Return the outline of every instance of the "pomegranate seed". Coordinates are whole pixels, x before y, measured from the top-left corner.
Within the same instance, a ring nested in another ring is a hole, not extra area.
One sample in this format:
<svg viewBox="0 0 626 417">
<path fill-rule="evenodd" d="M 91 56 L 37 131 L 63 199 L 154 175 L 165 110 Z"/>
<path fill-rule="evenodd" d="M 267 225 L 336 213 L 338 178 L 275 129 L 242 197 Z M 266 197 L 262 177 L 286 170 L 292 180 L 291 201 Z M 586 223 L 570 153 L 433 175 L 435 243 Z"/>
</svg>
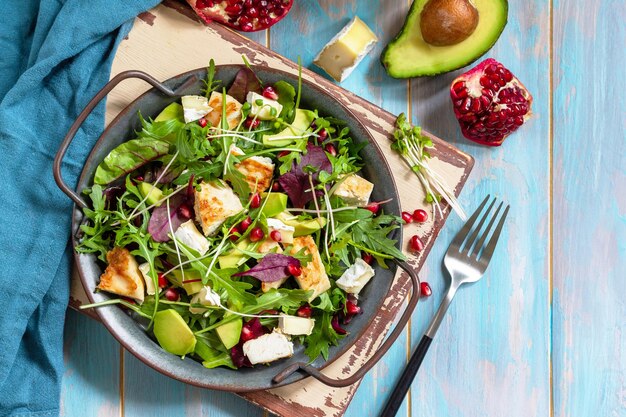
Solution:
<svg viewBox="0 0 626 417">
<path fill-rule="evenodd" d="M 198 122 L 199 125 L 204 128 L 204 126 L 205 128 L 208 122 L 206 121 L 208 120 L 203 117 L 199 119 Z"/>
<path fill-rule="evenodd" d="M 429 297 L 431 294 L 432 296 L 432 290 L 428 282 L 421 282 L 420 285 L 420 293 L 422 297 Z"/>
<path fill-rule="evenodd" d="M 251 18 L 253 18 L 258 17 L 259 13 L 257 9 L 253 7 L 249 7 L 247 11 L 247 15 Z"/>
<path fill-rule="evenodd" d="M 225 7 L 224 11 L 230 16 L 236 16 L 240 14 L 242 10 L 242 5 L 236 3 Z"/>
<path fill-rule="evenodd" d="M 419 223 L 423 223 L 427 221 L 428 217 L 428 215 L 426 211 L 422 209 L 416 209 L 413 213 L 412 218 L 413 216 L 413 220 Z"/>
<path fill-rule="evenodd" d="M 334 145 L 329 143 L 327 144 L 326 144 L 324 148 L 326 152 L 335 157 L 337 155 L 337 151 Z"/>
<path fill-rule="evenodd" d="M 245 219 L 241 221 L 238 228 L 240 233 L 240 234 L 244 234 L 249 227 L 252 223 L 252 219 L 249 216 L 245 218 Z"/>
<path fill-rule="evenodd" d="M 377 214 L 380 208 L 380 204 L 376 202 L 372 202 L 367 205 L 364 208 L 370 211 L 375 215 Z"/>
<path fill-rule="evenodd" d="M 259 315 L 278 315 L 279 313 L 280 312 L 274 309 L 267 309 L 269 310 L 264 310 L 259 313 Z"/>
<path fill-rule="evenodd" d="M 281 158 L 285 156 L 290 154 L 292 152 L 284 150 L 286 151 L 283 151 L 279 152 L 277 156 L 279 157 L 277 158 Z"/>
<path fill-rule="evenodd" d="M 170 301 L 174 302 L 179 300 L 179 294 L 177 290 L 173 288 L 168 288 L 165 292 L 165 298 Z"/>
<path fill-rule="evenodd" d="M 374 259 L 373 255 L 369 254 L 371 253 L 363 252 L 362 254 L 362 258 L 364 262 L 371 265 Z"/>
<path fill-rule="evenodd" d="M 276 182 L 275 181 L 272 185 L 272 191 L 277 192 L 281 190 L 281 188 L 280 183 Z"/>
<path fill-rule="evenodd" d="M 415 236 L 412 236 L 409 242 L 410 246 L 410 248 L 414 251 L 418 252 L 423 250 L 424 246 L 424 245 L 421 239 L 417 235 L 413 235 Z"/>
<path fill-rule="evenodd" d="M 277 230 L 272 230 L 274 231 L 270 232 L 270 237 L 273 241 L 278 242 L 280 242 L 282 239 L 281 233 Z"/>
<path fill-rule="evenodd" d="M 411 223 L 413 219 L 413 217 L 410 212 L 403 211 L 401 214 L 401 216 L 403 220 L 406 224 Z"/>
<path fill-rule="evenodd" d="M 260 123 L 261 122 L 257 119 L 250 117 L 248 117 L 244 122 L 244 126 L 248 129 L 254 129 L 258 127 Z"/>
<path fill-rule="evenodd" d="M 250 200 L 250 207 L 254 209 L 260 207 L 261 203 L 261 195 L 258 193 L 254 193 Z"/>
<path fill-rule="evenodd" d="M 247 22 L 243 24 L 242 23 L 240 27 L 241 31 L 248 32 L 249 32 L 253 31 L 254 27 L 252 24 L 252 23 Z"/>
<path fill-rule="evenodd" d="M 241 332 L 240 339 L 243 343 L 244 342 L 254 339 L 256 336 L 253 331 L 249 328 L 245 326 L 243 326 Z"/>
<path fill-rule="evenodd" d="M 289 264 L 287 268 L 290 275 L 296 277 L 301 275 L 302 271 L 301 267 L 291 264 Z"/>
<path fill-rule="evenodd" d="M 167 287 L 168 283 L 168 282 L 163 273 L 159 273 L 158 276 L 158 284 L 159 288 L 163 289 L 163 288 Z"/>
<path fill-rule="evenodd" d="M 347 333 L 347 332 L 345 329 L 341 328 L 339 324 L 338 315 L 334 315 L 332 319 L 331 320 L 331 325 L 335 332 L 341 335 L 343 335 Z"/>
<path fill-rule="evenodd" d="M 265 236 L 263 230 L 259 227 L 254 227 L 250 233 L 249 237 L 250 241 L 255 242 L 262 240 Z"/>
<path fill-rule="evenodd" d="M 346 303 L 346 310 L 347 314 L 352 315 L 360 314 L 362 311 L 360 307 L 359 307 L 354 303 L 349 300 L 347 300 Z"/>
<path fill-rule="evenodd" d="M 296 315 L 300 317 L 306 318 L 310 318 L 312 314 L 312 310 L 311 306 L 307 304 L 307 305 L 302 306 L 296 311 Z"/>
<path fill-rule="evenodd" d="M 323 141 L 324 140 L 327 138 L 328 134 L 329 133 L 325 130 L 327 129 L 322 129 L 318 132 L 319 138 L 319 139 Z"/>
<path fill-rule="evenodd" d="M 191 209 L 185 204 L 183 204 L 179 207 L 178 211 L 182 218 L 189 219 L 192 217 L 191 214 Z"/>
<path fill-rule="evenodd" d="M 135 180 L 140 182 L 144 181 L 144 177 L 140 175 L 141 176 L 137 176 L 135 179 Z"/>
<path fill-rule="evenodd" d="M 279 97 L 277 93 L 273 87 L 272 86 L 268 86 L 263 89 L 262 95 L 267 98 L 270 99 L 274 100 L 278 100 Z"/>
</svg>

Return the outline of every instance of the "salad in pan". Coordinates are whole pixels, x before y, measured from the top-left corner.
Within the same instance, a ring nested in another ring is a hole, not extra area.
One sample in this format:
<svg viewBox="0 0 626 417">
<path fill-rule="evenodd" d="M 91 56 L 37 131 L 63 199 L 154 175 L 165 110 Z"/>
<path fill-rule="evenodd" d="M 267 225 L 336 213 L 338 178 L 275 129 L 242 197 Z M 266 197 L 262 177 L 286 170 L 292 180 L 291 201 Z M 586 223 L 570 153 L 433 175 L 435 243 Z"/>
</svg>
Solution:
<svg viewBox="0 0 626 417">
<path fill-rule="evenodd" d="M 329 346 L 338 344 L 347 331 L 344 327 L 360 312 L 359 293 L 375 275 L 374 262 L 385 268 L 387 260 L 405 258 L 389 234 L 403 222 L 397 216 L 384 213 L 379 202 L 369 201 L 374 185 L 358 174 L 362 164 L 359 151 L 368 144 L 354 142 L 343 121 L 319 115 L 316 109 L 300 108 L 300 86 L 281 81 L 266 86 L 247 65 L 239 71 L 230 87 L 215 79 L 215 65 L 210 62 L 203 95 L 188 95 L 166 107 L 156 118 L 147 120 L 140 115 L 141 127 L 134 138 L 113 149 L 96 169 L 92 187 L 85 191 L 93 206 L 86 210 L 77 251 L 94 254 L 106 265 L 97 289 L 119 296 L 84 308 L 118 304 L 140 318 L 162 348 L 178 356 L 195 358 L 208 368 L 224 366 L 234 369 L 269 363 L 293 355 L 295 343 L 301 343 L 312 362 L 320 355 L 327 359 Z"/>
</svg>

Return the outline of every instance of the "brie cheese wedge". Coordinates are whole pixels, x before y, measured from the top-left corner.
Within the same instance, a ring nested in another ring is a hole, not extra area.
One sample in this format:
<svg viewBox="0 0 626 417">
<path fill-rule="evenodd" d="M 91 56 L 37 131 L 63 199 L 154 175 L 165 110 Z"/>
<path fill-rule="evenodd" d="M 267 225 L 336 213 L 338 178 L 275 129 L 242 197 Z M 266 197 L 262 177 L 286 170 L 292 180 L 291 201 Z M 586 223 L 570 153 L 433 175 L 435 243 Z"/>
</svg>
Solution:
<svg viewBox="0 0 626 417">
<path fill-rule="evenodd" d="M 348 268 L 336 282 L 337 286 L 346 292 L 357 295 L 375 274 L 375 271 L 364 261 L 358 257 L 354 264 Z"/>
</svg>

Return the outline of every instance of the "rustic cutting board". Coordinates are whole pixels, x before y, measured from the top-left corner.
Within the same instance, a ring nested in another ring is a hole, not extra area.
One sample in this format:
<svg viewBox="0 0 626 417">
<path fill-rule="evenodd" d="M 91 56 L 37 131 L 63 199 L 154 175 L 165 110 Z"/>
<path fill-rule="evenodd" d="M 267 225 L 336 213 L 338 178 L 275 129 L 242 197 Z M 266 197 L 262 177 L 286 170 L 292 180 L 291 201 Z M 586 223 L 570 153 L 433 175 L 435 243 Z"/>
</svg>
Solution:
<svg viewBox="0 0 626 417">
<path fill-rule="evenodd" d="M 207 26 L 199 22 L 191 10 L 183 4 L 166 0 L 162 5 L 138 17 L 130 34 L 120 45 L 112 67 L 112 77 L 120 72 L 132 69 L 146 71 L 161 81 L 183 72 L 205 66 L 211 57 L 220 64 L 242 63 L 241 55 L 245 55 L 251 64 L 266 66 L 296 73 L 297 65 L 261 45 L 217 24 Z M 311 80 L 332 94 L 354 112 L 371 133 L 378 145 L 386 156 L 396 182 L 403 209 L 412 210 L 424 202 L 424 193 L 417 179 L 398 156 L 389 150 L 390 138 L 396 116 L 339 87 L 334 83 L 304 68 L 303 78 Z M 283 416 L 342 416 L 359 384 L 343 388 L 328 387 L 311 378 L 277 389 L 240 394 L 244 398 L 276 414 Z M 340 358 L 325 369 L 324 373 L 336 378 L 348 376 L 362 365 L 380 345 L 398 313 L 410 288 L 410 280 L 398 273 L 383 306 L 362 338 Z M 434 145 L 432 166 L 448 183 L 459 194 L 473 166 L 473 159 L 439 138 L 433 137 Z M 447 208 L 443 218 L 431 214 L 427 223 L 419 225 L 413 224 L 405 226 L 404 247 L 412 234 L 419 234 L 426 245 L 420 255 L 409 258 L 409 263 L 419 271 L 449 213 Z M 107 102 L 106 123 L 112 121 L 119 111 L 148 89 L 148 85 L 136 80 L 128 80 L 110 94 Z M 74 273 L 70 305 L 75 308 L 88 301 L 78 278 Z"/>
</svg>

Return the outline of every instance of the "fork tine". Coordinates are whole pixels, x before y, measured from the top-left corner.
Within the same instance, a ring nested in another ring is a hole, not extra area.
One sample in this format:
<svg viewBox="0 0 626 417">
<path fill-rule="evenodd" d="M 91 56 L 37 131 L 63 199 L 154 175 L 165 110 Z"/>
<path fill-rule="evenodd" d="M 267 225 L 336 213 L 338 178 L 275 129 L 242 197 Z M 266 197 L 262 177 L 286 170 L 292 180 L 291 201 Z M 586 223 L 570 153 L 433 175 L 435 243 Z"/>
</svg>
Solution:
<svg viewBox="0 0 626 417">
<path fill-rule="evenodd" d="M 456 235 L 452 242 L 451 242 L 450 246 L 457 245 L 460 249 L 460 247 L 470 231 L 474 223 L 490 197 L 488 194 L 480 205 L 475 211 L 462 228 Z"/>
<path fill-rule="evenodd" d="M 500 212 L 505 202 L 501 202 L 497 208 L 495 212 L 491 217 L 490 221 L 486 228 L 484 232 L 480 237 L 478 243 L 474 247 L 472 251 L 468 251 L 468 256 L 471 256 L 472 253 L 475 253 L 477 257 L 483 245 L 488 236 L 490 231 Z M 495 199 L 494 202 L 495 204 Z M 478 229 L 477 232 L 478 234 Z"/>
<path fill-rule="evenodd" d="M 494 251 L 506 218 L 510 207 L 508 204 L 491 238 L 487 244 L 483 252 L 480 256 L 480 259 L 484 261 L 489 262 Z"/>
<path fill-rule="evenodd" d="M 467 251 L 468 257 L 471 253 L 472 246 L 474 245 L 483 225 L 487 219 L 490 215 L 493 207 L 497 200 L 498 199 L 494 199 L 488 207 L 484 213 L 482 217 L 466 242 L 463 251 Z"/>
</svg>

